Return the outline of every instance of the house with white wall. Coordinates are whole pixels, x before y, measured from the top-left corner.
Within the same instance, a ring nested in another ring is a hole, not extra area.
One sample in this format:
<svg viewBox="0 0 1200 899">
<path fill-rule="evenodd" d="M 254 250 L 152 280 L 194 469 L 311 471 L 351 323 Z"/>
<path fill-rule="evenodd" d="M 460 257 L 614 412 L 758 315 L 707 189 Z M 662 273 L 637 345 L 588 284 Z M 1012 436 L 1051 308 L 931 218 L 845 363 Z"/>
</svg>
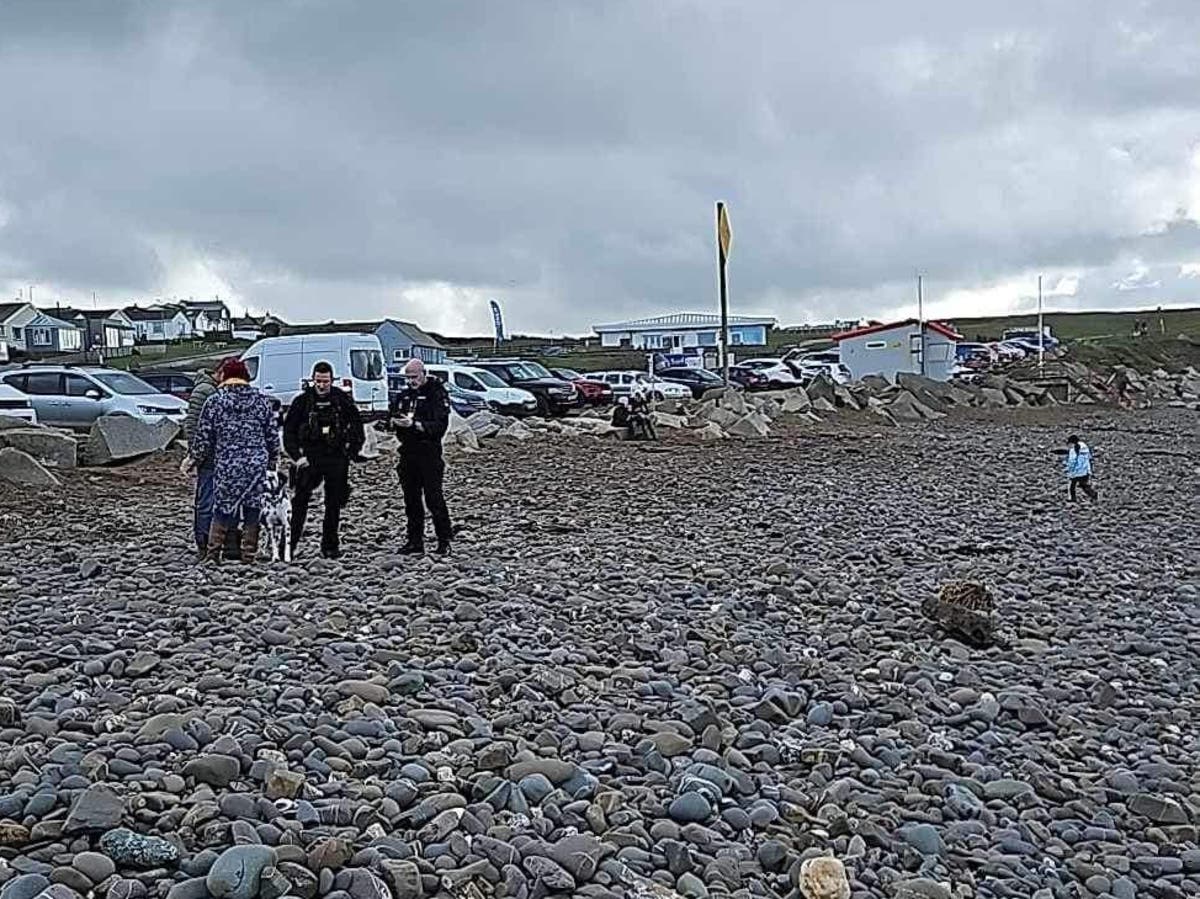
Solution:
<svg viewBox="0 0 1200 899">
<path fill-rule="evenodd" d="M 132 321 L 135 331 L 135 337 L 138 343 L 160 343 L 186 339 L 192 337 L 192 323 L 182 307 L 175 305 L 162 304 L 147 307 L 129 306 L 124 308 L 123 313 Z"/>
<path fill-rule="evenodd" d="M 18 300 L 6 303 L 0 303 L 0 340 L 6 344 L 10 351 L 22 352 L 26 350 L 26 336 L 25 329 L 31 320 L 37 317 L 38 311 L 32 304 Z"/>
<path fill-rule="evenodd" d="M 593 330 L 599 335 L 602 348 L 618 348 L 675 351 L 690 347 L 719 347 L 722 318 L 718 314 L 698 313 L 678 313 L 669 315 L 604 324 L 593 325 Z M 766 346 L 771 328 L 777 327 L 777 319 L 769 316 L 729 316 L 730 347 L 745 346 Z"/>
</svg>

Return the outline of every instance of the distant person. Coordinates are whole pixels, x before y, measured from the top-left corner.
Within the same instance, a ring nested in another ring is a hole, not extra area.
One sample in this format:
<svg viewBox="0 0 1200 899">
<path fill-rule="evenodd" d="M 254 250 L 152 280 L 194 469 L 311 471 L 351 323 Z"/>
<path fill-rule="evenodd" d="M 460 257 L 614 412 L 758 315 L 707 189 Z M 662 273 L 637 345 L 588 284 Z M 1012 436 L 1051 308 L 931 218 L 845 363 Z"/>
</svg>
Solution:
<svg viewBox="0 0 1200 899">
<path fill-rule="evenodd" d="M 284 424 L 284 448 L 296 465 L 296 490 L 292 501 L 291 544 L 293 554 L 300 541 L 312 495 L 317 486 L 324 483 L 324 510 L 320 553 L 323 557 L 335 559 L 341 556 L 339 530 L 341 512 L 349 498 L 349 463 L 358 460 L 365 442 L 365 434 L 360 413 L 351 396 L 333 385 L 333 369 L 330 363 L 321 360 L 313 366 L 311 384 L 290 406 Z"/>
<path fill-rule="evenodd" d="M 1077 501 L 1077 490 L 1081 489 L 1094 502 L 1098 497 L 1097 491 L 1090 485 L 1090 478 L 1092 473 L 1091 452 L 1089 447 L 1077 435 L 1070 435 L 1067 440 L 1067 448 L 1065 464 L 1069 485 L 1069 494 L 1071 501 Z"/>
<path fill-rule="evenodd" d="M 198 555 L 202 560 L 207 554 L 207 547 L 213 512 L 213 460 L 195 460 L 189 452 L 181 466 L 183 473 L 195 467 L 197 479 L 194 501 L 193 531 Z M 196 373 L 193 389 L 189 397 L 184 432 L 190 446 L 196 431 L 201 412 L 207 400 L 216 393 L 223 374 L 224 364 L 235 360 L 231 357 L 220 362 L 211 373 L 202 369 Z M 227 532 L 224 554 L 227 559 L 238 559 L 240 555 L 240 528 L 234 527 Z"/>
<path fill-rule="evenodd" d="M 189 444 L 189 453 L 195 465 L 212 464 L 213 499 L 212 516 L 205 556 L 209 560 L 219 564 L 228 533 L 241 520 L 243 524 L 240 547 L 241 562 L 249 565 L 256 558 L 259 534 L 259 519 L 267 472 L 277 463 L 280 445 L 274 410 L 266 397 L 249 384 L 249 373 L 243 361 L 232 359 L 222 364 L 222 377 L 216 391 L 203 405 L 194 435 Z"/>
<path fill-rule="evenodd" d="M 402 371 L 407 386 L 391 403 L 390 421 L 400 441 L 400 457 L 397 469 L 403 493 L 407 526 L 407 541 L 399 551 L 402 555 L 424 553 L 425 506 L 432 518 L 437 539 L 437 555 L 447 555 L 451 547 L 452 525 L 444 495 L 444 461 L 442 453 L 442 441 L 448 427 L 450 411 L 449 396 L 441 380 L 428 376 L 421 360 L 411 358 Z"/>
</svg>

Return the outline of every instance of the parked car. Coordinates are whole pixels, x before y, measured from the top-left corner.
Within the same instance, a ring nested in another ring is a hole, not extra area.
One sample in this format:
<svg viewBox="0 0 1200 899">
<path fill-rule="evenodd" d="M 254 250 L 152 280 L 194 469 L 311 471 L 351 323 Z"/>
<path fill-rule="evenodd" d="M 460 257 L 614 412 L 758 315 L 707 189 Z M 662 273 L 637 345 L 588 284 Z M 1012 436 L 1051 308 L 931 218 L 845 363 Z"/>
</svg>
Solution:
<svg viewBox="0 0 1200 899">
<path fill-rule="evenodd" d="M 788 352 L 782 357 L 782 361 L 789 363 L 814 362 L 840 363 L 840 351 L 836 348 L 819 351 L 801 348 L 797 348 Z"/>
<path fill-rule="evenodd" d="M 14 418 L 21 419 L 31 424 L 38 424 L 38 418 L 36 410 L 31 399 L 15 388 L 4 383 L 0 382 L 0 417 Z"/>
<path fill-rule="evenodd" d="M 613 392 L 610 385 L 589 375 L 584 375 L 570 369 L 558 368 L 552 368 L 551 372 L 556 376 L 573 384 L 582 397 L 585 404 L 598 406 L 611 403 L 613 399 Z"/>
<path fill-rule="evenodd" d="M 841 363 L 821 362 L 814 362 L 805 360 L 798 363 L 801 384 L 807 384 L 817 377 L 823 375 L 836 384 L 846 384 L 852 381 L 853 377 L 849 369 Z"/>
<path fill-rule="evenodd" d="M 1001 338 L 1001 342 L 1014 341 L 1022 341 L 1036 348 L 1039 342 L 1039 333 L 1036 327 L 1032 328 L 1014 328 L 1003 330 Z M 1042 334 L 1042 345 L 1047 350 L 1055 348 L 1059 345 L 1060 341 L 1050 333 L 1048 327 Z"/>
<path fill-rule="evenodd" d="M 614 398 L 626 397 L 631 395 L 635 389 L 641 388 L 648 392 L 651 399 L 658 401 L 665 399 L 688 399 L 692 397 L 692 390 L 688 386 L 656 376 L 652 377 L 645 372 L 635 370 L 596 372 L 593 377 L 601 379 L 611 387 Z"/>
<path fill-rule="evenodd" d="M 251 345 L 241 356 L 250 373 L 251 384 L 286 407 L 298 396 L 311 376 L 313 365 L 319 361 L 327 361 L 334 369 L 334 384 L 351 395 L 362 414 L 368 419 L 385 417 L 388 409 L 388 384 L 382 348 L 378 338 L 372 334 L 342 333 L 316 333 L 264 338 Z"/>
<path fill-rule="evenodd" d="M 1002 345 L 1021 350 L 1027 356 L 1036 356 L 1039 351 L 1039 345 L 1036 335 L 1032 337 L 1026 337 L 1014 338 L 1003 341 Z M 1043 341 L 1041 349 L 1048 353 L 1057 347 L 1058 342 L 1048 338 Z"/>
<path fill-rule="evenodd" d="M 738 365 L 730 366 L 729 374 L 730 379 L 748 391 L 771 389 L 770 379 L 765 374 L 754 369 Z"/>
<path fill-rule="evenodd" d="M 761 373 L 767 377 L 770 386 L 778 388 L 785 388 L 797 386 L 801 381 L 791 367 L 781 359 L 774 359 L 761 358 L 742 361 L 739 365 L 744 368 L 752 369 Z"/>
<path fill-rule="evenodd" d="M 426 365 L 428 372 L 439 378 L 445 383 L 478 396 L 484 401 L 486 408 L 505 415 L 524 416 L 535 414 L 538 408 L 538 401 L 534 394 L 528 390 L 510 386 L 493 372 L 479 367 L 440 363 Z"/>
<path fill-rule="evenodd" d="M 135 374 L 142 380 L 159 390 L 160 392 L 174 396 L 186 401 L 190 396 L 194 387 L 195 376 L 184 373 L 169 371 L 140 371 Z"/>
<path fill-rule="evenodd" d="M 1001 361 L 1012 362 L 1020 361 L 1031 355 L 1037 356 L 1037 346 L 1030 347 L 1021 340 L 1006 340 L 1000 342 L 996 345 Z"/>
<path fill-rule="evenodd" d="M 182 424 L 186 416 L 187 404 L 178 398 L 164 393 L 134 375 L 123 371 L 97 366 L 80 367 L 53 365 L 35 365 L 0 373 L 0 381 L 30 398 L 40 423 L 56 427 L 87 428 L 98 418 L 105 415 L 124 415 L 152 423 L 165 419 Z"/>
<path fill-rule="evenodd" d="M 500 360 L 488 359 L 476 362 L 475 367 L 491 372 L 507 385 L 525 390 L 534 396 L 536 403 L 536 413 L 542 416 L 562 416 L 581 404 L 581 396 L 572 384 L 554 376 L 539 363 L 520 360 Z"/>
<path fill-rule="evenodd" d="M 710 394 L 720 394 L 724 392 L 726 386 L 725 382 L 721 376 L 706 369 L 687 366 L 664 368 L 656 373 L 665 380 L 681 384 L 689 388 L 694 399 L 699 400 Z"/>
</svg>

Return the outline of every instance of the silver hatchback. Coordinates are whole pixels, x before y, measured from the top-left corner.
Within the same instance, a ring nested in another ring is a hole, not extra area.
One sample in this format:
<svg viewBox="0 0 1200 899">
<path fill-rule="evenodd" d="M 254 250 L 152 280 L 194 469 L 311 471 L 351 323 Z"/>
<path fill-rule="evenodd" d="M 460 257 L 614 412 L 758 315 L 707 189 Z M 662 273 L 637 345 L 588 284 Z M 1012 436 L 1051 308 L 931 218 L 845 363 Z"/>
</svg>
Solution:
<svg viewBox="0 0 1200 899">
<path fill-rule="evenodd" d="M 43 365 L 32 365 L 0 372 L 0 381 L 28 396 L 32 402 L 40 423 L 56 427 L 87 429 L 98 418 L 105 415 L 124 415 L 152 423 L 164 418 L 182 425 L 186 416 L 187 404 L 178 398 L 165 394 L 130 373 L 110 368 Z"/>
</svg>

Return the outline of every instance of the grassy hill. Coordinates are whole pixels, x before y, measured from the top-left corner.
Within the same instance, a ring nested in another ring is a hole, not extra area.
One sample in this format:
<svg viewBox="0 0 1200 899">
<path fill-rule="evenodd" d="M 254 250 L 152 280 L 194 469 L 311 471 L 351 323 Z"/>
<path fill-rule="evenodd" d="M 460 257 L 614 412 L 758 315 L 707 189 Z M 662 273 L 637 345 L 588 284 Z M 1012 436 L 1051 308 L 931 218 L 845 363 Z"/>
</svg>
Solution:
<svg viewBox="0 0 1200 899">
<path fill-rule="evenodd" d="M 1164 310 L 1161 314 L 1152 310 L 1109 312 L 1053 312 L 1044 314 L 1044 321 L 1056 336 L 1068 340 L 1122 338 L 1132 335 L 1135 321 L 1144 320 L 1149 326 L 1151 336 L 1175 337 L 1180 334 L 1200 336 L 1200 307 Z M 972 340 L 979 334 L 986 339 L 998 339 L 1004 329 L 1022 327 L 1036 328 L 1037 314 L 1025 314 L 999 317 L 957 318 L 953 320 L 959 331 Z"/>
<path fill-rule="evenodd" d="M 1200 307 L 1164 310 L 1161 314 L 1153 310 L 1105 312 L 1049 312 L 1043 316 L 1055 335 L 1071 343 L 1073 357 L 1091 365 L 1104 366 L 1120 363 L 1146 369 L 1162 365 L 1171 369 L 1200 363 Z M 518 335 L 502 344 L 499 355 L 536 359 L 549 367 L 565 367 L 585 372 L 646 367 L 646 353 L 587 346 L 584 338 L 556 338 Z M 777 355 L 786 349 L 801 345 L 819 349 L 833 345 L 829 338 L 832 332 L 801 328 L 779 328 L 771 331 L 767 348 L 744 347 L 736 356 Z M 952 319 L 953 323 L 968 340 L 996 340 L 1006 328 L 1036 328 L 1036 314 Z M 438 337 L 453 354 L 495 355 L 491 337 Z M 1145 338 L 1131 338 L 1135 321 L 1145 320 L 1151 333 Z M 545 349 L 555 347 L 562 355 L 544 355 Z M 1178 335 L 1188 335 L 1193 342 L 1179 342 Z"/>
</svg>

